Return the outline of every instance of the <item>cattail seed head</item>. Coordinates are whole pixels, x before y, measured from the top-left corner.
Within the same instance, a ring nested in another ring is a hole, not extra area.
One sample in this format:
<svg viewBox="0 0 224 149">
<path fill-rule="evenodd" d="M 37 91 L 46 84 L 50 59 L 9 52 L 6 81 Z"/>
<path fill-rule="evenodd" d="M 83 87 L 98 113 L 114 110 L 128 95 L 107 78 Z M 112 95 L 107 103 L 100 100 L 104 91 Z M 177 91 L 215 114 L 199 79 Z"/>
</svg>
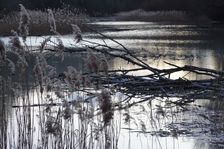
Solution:
<svg viewBox="0 0 224 149">
<path fill-rule="evenodd" d="M 98 98 L 100 104 L 100 108 L 102 111 L 104 124 L 105 126 L 108 125 L 111 120 L 112 120 L 114 112 L 113 109 L 111 97 L 110 92 L 107 90 L 106 89 L 102 90 L 102 91 Z"/>
</svg>

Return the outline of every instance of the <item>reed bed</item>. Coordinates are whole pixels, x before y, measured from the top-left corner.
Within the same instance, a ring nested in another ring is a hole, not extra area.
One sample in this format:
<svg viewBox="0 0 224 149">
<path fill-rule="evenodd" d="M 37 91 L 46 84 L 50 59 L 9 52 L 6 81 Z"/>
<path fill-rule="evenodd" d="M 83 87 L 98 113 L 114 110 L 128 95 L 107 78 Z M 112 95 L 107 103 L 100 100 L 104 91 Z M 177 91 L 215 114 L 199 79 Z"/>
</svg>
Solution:
<svg viewBox="0 0 224 149">
<path fill-rule="evenodd" d="M 54 14 L 57 19 L 56 22 L 57 26 L 57 30 L 62 34 L 68 34 L 72 32 L 72 28 L 71 28 L 70 24 L 76 24 L 80 26 L 80 28 L 84 22 L 85 24 L 89 20 L 87 15 L 82 11 L 78 9 L 63 8 L 61 9 L 56 9 L 52 10 Z M 31 18 L 29 26 L 30 26 L 30 35 L 39 35 L 37 36 L 53 34 L 50 31 L 48 20 L 48 14 L 46 9 L 46 11 L 36 10 L 27 10 L 28 13 Z M 20 17 L 18 12 L 10 12 L 10 13 L 3 16 L 0 20 L 1 29 L 0 30 L 1 36 L 5 36 L 12 35 L 11 30 L 17 30 L 18 25 Z"/>
<path fill-rule="evenodd" d="M 6 149 L 13 148 L 33 148 L 54 149 L 58 148 L 71 149 L 115 149 L 119 148 L 119 138 L 123 129 L 128 130 L 128 142 L 131 143 L 131 133 L 134 132 L 163 137 L 171 136 L 176 138 L 180 135 L 188 135 L 192 133 L 186 130 L 180 130 L 174 124 L 174 117 L 184 111 L 188 111 L 195 100 L 199 98 L 219 98 L 223 97 L 223 76 L 224 72 L 191 66 L 180 67 L 173 64 L 167 63 L 175 68 L 163 70 L 151 67 L 131 52 L 123 45 L 111 38 L 97 32 L 102 38 L 106 38 L 117 44 L 121 48 L 113 48 L 106 44 L 101 44 L 88 41 L 82 38 L 81 30 L 77 24 L 70 24 L 73 33 L 74 41 L 74 46 L 78 43 L 82 45 L 81 52 L 85 52 L 83 70 L 78 70 L 72 66 L 67 66 L 65 71 L 58 73 L 55 67 L 49 64 L 47 56 L 59 57 L 62 62 L 65 58 L 65 53 L 73 54 L 79 52 L 76 48 L 69 48 L 64 46 L 58 29 L 54 11 L 48 10 L 48 15 L 49 32 L 56 37 L 56 41 L 51 41 L 50 37 L 45 39 L 42 43 L 35 51 L 30 49 L 25 43 L 26 39 L 30 33 L 30 25 L 32 17 L 22 4 L 20 7 L 19 27 L 14 32 L 8 49 L 1 40 L 0 45 L 0 79 L 1 119 L 0 128 L 1 126 L 0 147 Z M 127 70 L 110 70 L 108 64 L 108 57 L 119 58 L 139 67 L 137 69 Z M 184 78 L 176 79 L 171 79 L 169 76 L 178 71 L 184 71 L 200 75 L 204 75 L 210 78 L 203 80 L 189 80 Z M 142 76 L 134 76 L 127 73 L 143 70 L 150 72 L 146 75 Z M 163 130 L 160 125 L 171 124 Z M 49 50 L 48 43 L 54 43 Z M 14 54 L 14 58 L 9 56 L 9 52 Z M 23 37 L 21 42 L 18 37 Z M 8 118 L 13 115 L 15 118 Z M 206 119 L 206 115 L 201 114 Z M 221 130 L 221 126 L 216 130 Z M 31 66 L 29 62 L 33 62 Z"/>
</svg>

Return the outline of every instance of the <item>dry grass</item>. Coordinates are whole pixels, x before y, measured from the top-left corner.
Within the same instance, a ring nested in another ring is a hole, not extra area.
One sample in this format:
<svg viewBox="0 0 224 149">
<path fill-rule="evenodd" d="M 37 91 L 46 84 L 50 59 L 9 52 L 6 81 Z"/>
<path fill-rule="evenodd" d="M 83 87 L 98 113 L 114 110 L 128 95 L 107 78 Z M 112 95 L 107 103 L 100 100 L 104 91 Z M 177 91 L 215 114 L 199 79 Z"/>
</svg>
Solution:
<svg viewBox="0 0 224 149">
<path fill-rule="evenodd" d="M 16 148 L 21 149 L 28 148 L 47 149 L 66 148 L 93 149 L 97 148 L 106 149 L 117 149 L 120 135 L 123 127 L 122 122 L 122 114 L 129 130 L 135 127 L 138 133 L 157 135 L 163 137 L 171 136 L 176 137 L 182 133 L 174 125 L 164 131 L 156 126 L 160 126 L 160 120 L 167 118 L 172 118 L 172 125 L 173 121 L 174 114 L 186 109 L 189 103 L 195 100 L 189 100 L 189 93 L 186 100 L 181 99 L 184 97 L 181 91 L 185 87 L 182 79 L 172 80 L 169 77 L 156 81 L 157 76 L 165 76 L 176 71 L 192 71 L 193 66 L 188 70 L 189 67 L 182 68 L 168 63 L 167 64 L 174 66 L 177 70 L 161 70 L 151 67 L 133 55 L 123 46 L 125 54 L 118 54 L 110 53 L 112 48 L 108 47 L 108 53 L 106 48 L 102 50 L 90 46 L 88 50 L 93 49 L 89 55 L 85 54 L 83 66 L 89 66 L 88 73 L 83 73 L 70 66 L 62 73 L 65 75 L 59 78 L 56 67 L 50 64 L 47 56 L 44 52 L 44 46 L 51 40 L 48 38 L 41 44 L 39 52 L 34 52 L 25 47 L 22 47 L 18 39 L 18 35 L 15 31 L 14 36 L 11 40 L 11 52 L 19 59 L 12 65 L 18 69 L 11 71 L 18 75 L 11 75 L 3 76 L 1 73 L 5 73 L 7 67 L 11 68 L 10 64 L 16 58 L 10 58 L 7 54 L 3 43 L 0 39 L 0 59 L 4 62 L 0 67 L 4 71 L 0 71 L 0 105 L 1 116 L 0 128 L 1 132 L 0 139 L 0 148 Z M 154 75 L 149 75 L 140 77 L 127 75 L 127 73 L 135 70 L 128 70 L 120 75 L 114 71 L 109 71 L 106 59 L 98 57 L 95 52 L 121 58 L 129 63 L 137 65 L 154 73 Z M 55 47 L 56 51 L 59 56 L 63 56 L 64 48 L 62 41 L 58 38 Z M 220 80 L 221 72 L 198 68 L 193 71 L 203 74 L 208 71 L 210 75 L 215 74 Z M 162 94 L 159 89 L 158 97 L 163 97 L 155 104 L 151 101 L 156 99 L 154 94 L 162 85 Z M 81 36 L 81 31 L 78 27 L 73 25 L 74 32 L 74 37 Z M 177 92 L 174 96 L 176 97 L 179 92 L 182 98 L 173 101 L 169 96 L 173 94 L 173 90 Z M 124 93 L 117 102 L 116 100 L 116 93 L 120 91 Z M 204 86 L 191 81 L 193 85 L 202 86 L 203 91 L 205 90 Z M 43 24 L 47 21 L 40 18 L 38 23 Z M 107 73 L 104 75 L 99 73 L 100 68 Z M 220 90 L 214 82 L 214 87 L 210 85 L 210 87 Z M 29 62 L 36 59 L 34 66 Z M 34 74 L 35 80 L 28 81 Z M 84 81 L 89 80 L 92 85 L 84 86 L 90 84 Z M 53 29 L 57 36 L 56 25 Z M 129 136 L 125 139 L 130 141 L 130 131 Z M 55 25 L 55 19 L 52 17 L 53 24 Z M 103 61 L 98 65 L 99 58 Z M 111 40 L 122 46 L 122 45 L 112 39 Z M 177 81 L 180 81 L 180 90 Z M 135 126 L 131 126 L 131 120 Z M 27 22 L 22 22 L 23 26 Z M 14 78 L 19 80 L 14 82 Z M 149 131 L 151 127 L 154 131 Z M 172 93 L 168 94 L 171 89 Z M 33 74 L 29 72 L 33 70 Z M 168 86 L 171 84 L 176 86 Z M 188 83 L 186 87 L 190 87 Z"/>
<path fill-rule="evenodd" d="M 78 10 L 70 10 L 65 8 L 63 9 L 59 9 L 53 10 L 53 13 L 56 19 L 57 31 L 61 33 L 62 34 L 67 34 L 72 32 L 72 29 L 71 24 L 76 24 L 80 26 L 84 23 L 88 21 L 88 16 L 82 12 Z M 42 35 L 51 34 L 49 25 L 48 20 L 48 15 L 46 11 L 34 10 L 28 10 L 28 12 L 31 18 L 30 25 L 29 24 L 30 31 L 30 35 Z M 10 14 L 6 15 L 0 20 L 0 24 L 1 28 L 0 29 L 0 36 L 6 36 L 11 35 L 11 30 L 13 30 L 17 31 L 18 29 L 19 21 L 20 17 L 18 12 L 11 12 Z"/>
</svg>

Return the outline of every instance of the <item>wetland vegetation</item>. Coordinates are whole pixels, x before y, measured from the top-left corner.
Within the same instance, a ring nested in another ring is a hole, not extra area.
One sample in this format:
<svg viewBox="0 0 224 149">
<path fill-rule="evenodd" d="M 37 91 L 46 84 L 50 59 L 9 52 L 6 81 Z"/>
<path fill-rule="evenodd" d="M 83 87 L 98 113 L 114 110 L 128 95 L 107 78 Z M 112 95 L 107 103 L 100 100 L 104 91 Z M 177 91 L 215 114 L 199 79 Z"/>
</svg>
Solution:
<svg viewBox="0 0 224 149">
<path fill-rule="evenodd" d="M 20 4 L 20 13 L 11 15 L 13 19 L 4 17 L 2 23 L 6 24 L 6 20 L 17 22 L 10 37 L 2 37 L 0 41 L 0 120 L 0 148 L 8 149 L 15 148 L 24 149 L 29 148 L 54 149 L 58 148 L 71 149 L 109 149 L 134 148 L 171 149 L 175 148 L 218 149 L 224 147 L 223 102 L 224 91 L 223 68 L 223 52 L 222 36 L 224 28 L 221 24 L 210 22 L 205 26 L 199 26 L 194 23 L 184 22 L 172 23 L 164 22 L 122 21 L 98 19 L 92 21 L 85 14 L 60 10 L 34 11 L 27 10 L 24 6 Z M 179 14 L 181 16 L 186 14 L 174 11 L 175 15 Z"/>
</svg>

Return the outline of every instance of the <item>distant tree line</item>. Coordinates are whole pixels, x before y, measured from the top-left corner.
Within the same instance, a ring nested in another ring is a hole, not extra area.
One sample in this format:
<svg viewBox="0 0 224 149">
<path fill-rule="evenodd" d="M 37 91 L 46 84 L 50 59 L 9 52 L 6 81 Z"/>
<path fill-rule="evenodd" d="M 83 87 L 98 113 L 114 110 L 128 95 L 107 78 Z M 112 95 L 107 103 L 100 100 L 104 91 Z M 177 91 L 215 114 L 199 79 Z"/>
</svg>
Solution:
<svg viewBox="0 0 224 149">
<path fill-rule="evenodd" d="M 82 8 L 80 9 L 85 9 L 90 13 L 98 12 L 105 13 L 113 13 L 115 12 L 129 10 L 139 8 L 143 0 L 0 0 L 0 9 L 3 10 L 3 9 L 10 10 L 15 10 L 19 8 L 18 4 L 22 4 L 26 7 L 30 9 L 37 9 L 54 8 L 58 8 L 62 7 L 66 5 L 70 5 L 71 7 Z"/>
<path fill-rule="evenodd" d="M 0 0 L 0 11 L 9 11 L 18 9 L 18 4 L 20 3 L 24 4 L 27 8 L 32 9 L 60 8 L 65 5 L 69 5 L 73 7 L 84 9 L 90 14 L 110 14 L 115 12 L 124 11 L 141 8 L 147 10 L 182 10 L 187 11 L 193 15 L 197 15 L 204 14 L 218 20 L 224 20 L 224 0 Z"/>
<path fill-rule="evenodd" d="M 144 0 L 143 3 L 143 8 L 147 10 L 183 10 L 188 12 L 193 15 L 205 15 L 216 20 L 224 20 L 224 0 Z"/>
</svg>

